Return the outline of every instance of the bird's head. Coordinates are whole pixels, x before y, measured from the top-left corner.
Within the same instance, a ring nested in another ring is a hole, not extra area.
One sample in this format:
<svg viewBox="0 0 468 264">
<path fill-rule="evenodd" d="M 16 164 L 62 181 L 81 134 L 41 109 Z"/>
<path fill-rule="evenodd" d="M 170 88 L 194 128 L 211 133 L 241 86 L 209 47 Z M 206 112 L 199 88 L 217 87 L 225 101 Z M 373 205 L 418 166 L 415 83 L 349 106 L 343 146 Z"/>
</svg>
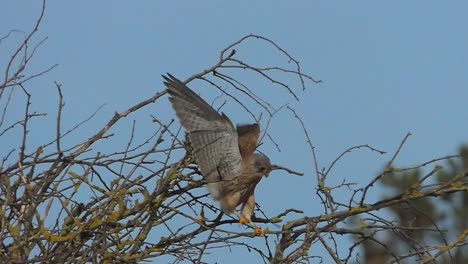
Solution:
<svg viewBox="0 0 468 264">
<path fill-rule="evenodd" d="M 253 167 L 256 172 L 262 174 L 262 176 L 268 176 L 272 169 L 272 166 L 270 161 L 268 157 L 265 155 L 261 153 L 254 153 L 253 160 Z"/>
</svg>

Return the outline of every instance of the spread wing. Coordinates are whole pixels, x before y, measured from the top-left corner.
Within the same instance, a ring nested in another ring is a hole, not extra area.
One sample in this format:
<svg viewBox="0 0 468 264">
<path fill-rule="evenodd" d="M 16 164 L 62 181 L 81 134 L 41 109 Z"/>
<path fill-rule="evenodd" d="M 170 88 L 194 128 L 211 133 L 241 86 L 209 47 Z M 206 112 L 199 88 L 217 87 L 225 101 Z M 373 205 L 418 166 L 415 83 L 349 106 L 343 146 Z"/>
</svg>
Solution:
<svg viewBox="0 0 468 264">
<path fill-rule="evenodd" d="M 253 123 L 255 124 L 242 125 L 238 126 L 237 129 L 239 147 L 242 158 L 247 159 L 254 153 L 257 147 L 260 133 L 260 129 L 258 123 Z"/>
<path fill-rule="evenodd" d="M 182 125 L 186 129 L 191 144 L 194 150 L 195 159 L 203 176 L 209 181 L 228 180 L 238 176 L 242 174 L 241 157 L 238 141 L 238 136 L 236 130 L 227 116 L 223 114 L 221 115 L 183 83 L 179 80 L 168 73 L 167 76 L 163 76 L 165 85 L 170 96 L 169 99 Z"/>
</svg>

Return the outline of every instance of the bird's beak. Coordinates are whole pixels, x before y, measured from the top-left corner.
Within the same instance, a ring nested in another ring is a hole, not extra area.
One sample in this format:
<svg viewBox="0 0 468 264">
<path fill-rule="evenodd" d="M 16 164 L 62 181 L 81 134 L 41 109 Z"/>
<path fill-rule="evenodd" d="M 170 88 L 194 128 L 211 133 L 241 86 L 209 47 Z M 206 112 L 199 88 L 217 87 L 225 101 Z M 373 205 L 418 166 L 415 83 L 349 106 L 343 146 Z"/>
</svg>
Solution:
<svg viewBox="0 0 468 264">
<path fill-rule="evenodd" d="M 290 174 L 298 176 L 302 176 L 305 174 L 303 173 L 297 172 L 285 167 L 278 165 L 272 165 L 271 167 L 271 171 L 276 170 L 282 170 L 286 171 Z"/>
</svg>

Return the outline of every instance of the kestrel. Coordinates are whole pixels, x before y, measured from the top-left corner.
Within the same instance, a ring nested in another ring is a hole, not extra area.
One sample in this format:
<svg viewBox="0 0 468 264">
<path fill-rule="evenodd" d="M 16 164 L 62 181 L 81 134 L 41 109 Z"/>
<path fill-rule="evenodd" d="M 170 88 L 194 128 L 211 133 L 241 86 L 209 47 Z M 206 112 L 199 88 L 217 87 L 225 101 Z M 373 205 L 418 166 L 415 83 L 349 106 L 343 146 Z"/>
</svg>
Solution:
<svg viewBox="0 0 468 264">
<path fill-rule="evenodd" d="M 167 91 L 170 96 L 170 100 L 178 118 L 185 129 L 192 147 L 195 160 L 204 179 L 208 184 L 208 189 L 214 200 L 219 201 L 221 209 L 224 213 L 230 214 L 234 213 L 239 216 L 239 223 L 244 224 L 250 223 L 254 228 L 256 233 L 262 235 L 262 231 L 252 223 L 251 218 L 255 204 L 254 192 L 257 185 L 263 176 L 267 176 L 275 165 L 271 165 L 269 158 L 265 154 L 255 153 L 259 138 L 260 129 L 258 124 L 241 125 L 235 128 L 229 118 L 223 113 L 219 113 L 200 97 L 179 80 L 168 73 L 168 77 L 163 76 Z M 237 213 L 236 208 L 242 204 L 240 217 Z"/>
</svg>

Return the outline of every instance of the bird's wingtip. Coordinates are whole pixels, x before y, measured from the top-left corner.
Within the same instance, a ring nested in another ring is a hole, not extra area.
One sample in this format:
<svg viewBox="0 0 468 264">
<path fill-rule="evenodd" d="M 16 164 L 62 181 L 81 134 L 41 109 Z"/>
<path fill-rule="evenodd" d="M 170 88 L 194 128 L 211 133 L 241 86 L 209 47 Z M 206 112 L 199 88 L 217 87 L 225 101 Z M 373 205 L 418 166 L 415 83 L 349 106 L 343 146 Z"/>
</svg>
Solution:
<svg viewBox="0 0 468 264">
<path fill-rule="evenodd" d="M 169 81 L 173 81 L 178 79 L 176 78 L 171 74 L 167 72 L 166 72 L 165 76 L 164 74 L 161 75 L 166 82 Z"/>
</svg>

